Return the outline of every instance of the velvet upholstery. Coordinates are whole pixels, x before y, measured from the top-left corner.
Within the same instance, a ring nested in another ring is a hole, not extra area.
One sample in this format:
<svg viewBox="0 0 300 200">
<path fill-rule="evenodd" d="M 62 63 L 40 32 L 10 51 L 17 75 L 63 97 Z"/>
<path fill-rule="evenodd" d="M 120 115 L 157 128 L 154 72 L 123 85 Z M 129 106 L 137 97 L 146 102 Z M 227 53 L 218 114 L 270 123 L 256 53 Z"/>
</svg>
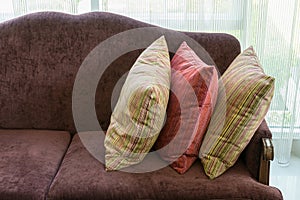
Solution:
<svg viewBox="0 0 300 200">
<path fill-rule="evenodd" d="M 53 12 L 44 12 L 26 15 L 0 24 L 0 129 L 47 129 L 68 131 L 73 134 L 76 132 L 72 115 L 72 92 L 75 78 L 80 66 L 88 54 L 102 41 L 116 34 L 126 30 L 142 27 L 152 27 L 152 25 L 122 16 L 104 12 L 96 12 L 79 15 L 71 15 Z M 47 133 L 44 139 L 30 140 L 23 138 L 20 144 L 20 133 L 10 134 L 9 138 L 0 137 L 1 148 L 0 178 L 1 198 L 14 198 L 21 193 L 23 199 L 29 198 L 34 199 L 44 198 L 45 186 L 50 183 L 60 160 L 68 143 L 64 132 L 57 133 L 53 131 Z M 64 184 L 70 179 L 68 184 L 77 183 L 76 178 L 81 178 L 87 177 L 92 185 L 79 186 L 83 196 L 88 195 L 89 190 L 99 186 L 97 176 L 103 166 L 89 157 L 87 152 L 74 147 L 69 150 L 74 158 L 72 166 L 70 158 L 65 161 L 56 180 L 51 190 L 50 196 L 55 198 L 69 193 L 63 193 L 62 188 L 67 187 L 71 188 L 72 192 L 77 192 L 77 186 Z M 143 49 L 129 52 L 116 59 L 106 70 L 99 82 L 95 98 L 95 106 L 99 122 L 103 130 L 107 130 L 111 113 L 111 98 L 113 89 L 119 78 L 128 71 Z M 186 32 L 185 34 L 199 43 L 207 50 L 222 74 L 233 60 L 240 52 L 240 45 L 238 40 L 231 35 L 219 33 L 194 33 Z M 280 197 L 279 191 L 257 183 L 262 137 L 271 137 L 271 133 L 264 121 L 256 132 L 250 143 L 242 154 L 241 159 L 228 173 L 238 173 L 241 166 L 245 178 L 255 185 L 253 192 L 260 190 L 257 186 L 261 186 L 267 195 L 271 193 L 275 196 Z M 164 177 L 155 176 L 150 179 L 152 184 L 140 182 L 149 188 L 140 187 L 139 180 L 150 177 L 150 174 L 127 176 L 128 182 L 120 182 L 103 178 L 109 182 L 116 183 L 115 187 L 116 191 L 126 192 L 125 189 L 129 189 L 129 181 L 133 180 L 131 185 L 145 191 L 151 191 L 152 186 L 166 188 L 170 182 L 169 178 L 174 177 L 184 181 L 201 179 L 195 177 L 174 175 L 166 168 L 153 174 L 168 174 L 169 177 Z M 2 159 L 13 159 L 8 157 L 4 157 L 2 151 L 8 151 L 9 147 L 19 146 L 22 142 L 26 147 L 15 151 L 14 155 L 20 160 L 24 158 L 34 161 L 45 167 L 43 163 L 47 163 L 47 171 L 30 172 L 26 169 L 29 174 L 34 173 L 28 182 L 13 180 L 21 171 L 21 167 L 27 167 L 15 162 L 10 162 L 13 167 L 3 164 Z M 213 182 L 202 181 L 203 176 L 196 191 L 203 190 L 204 194 L 207 187 L 216 188 L 218 184 L 228 183 L 227 179 L 217 179 Z M 45 159 L 26 158 L 26 151 L 32 147 L 41 149 L 38 153 L 43 153 Z M 233 188 L 225 185 L 224 196 Z M 88 169 L 91 171 L 75 171 L 79 169 L 87 169 L 91 166 L 97 167 Z M 26 188 L 20 189 L 16 184 L 26 184 Z M 199 163 L 190 170 L 193 172 L 200 167 Z M 32 135 L 28 133 L 28 138 L 37 137 L 37 133 Z M 6 177 L 12 180 L 11 182 L 1 181 Z M 111 185 L 106 186 L 101 183 L 106 192 Z M 243 170 L 247 168 L 254 179 L 252 180 L 248 172 Z M 180 191 L 172 191 L 170 195 L 176 194 Z M 194 194 L 191 190 L 181 192 Z M 49 155 L 49 150 L 58 155 Z M 77 162 L 78 161 L 91 161 L 91 163 Z M 18 192 L 10 192 L 9 187 Z M 112 191 L 106 195 L 114 195 Z M 238 181 L 231 179 L 233 184 Z M 177 41 L 178 46 L 183 41 Z M 58 143 L 53 145 L 53 140 Z M 73 154 L 72 151 L 80 151 Z M 53 160 L 48 163 L 47 159 Z M 123 41 L 125 46 L 127 41 Z M 155 179 L 162 180 L 157 182 Z M 71 170 L 70 174 L 67 170 Z"/>
<path fill-rule="evenodd" d="M 49 187 L 60 165 L 62 159 L 70 142 L 70 135 L 68 132 L 58 131 L 30 130 L 0 130 L 0 199 L 9 199 L 13 200 L 18 199 L 45 199 Z"/>
<path fill-rule="evenodd" d="M 76 133 L 72 116 L 72 91 L 77 71 L 85 58 L 99 43 L 112 36 L 123 31 L 135 28 L 153 26 L 146 23 L 141 22 L 122 16 L 109 13 L 94 12 L 77 16 L 52 12 L 45 12 L 26 15 L 0 24 L 0 89 L 1 93 L 0 100 L 0 128 L 24 128 L 65 130 Z M 99 122 L 104 131 L 108 128 L 111 111 L 110 99 L 114 86 L 122 75 L 129 70 L 141 51 L 136 50 L 121 56 L 110 65 L 99 82 L 96 97 L 96 109 Z M 209 53 L 222 73 L 240 51 L 239 42 L 233 37 L 226 34 L 188 33 L 186 34 L 201 44 Z M 182 41 L 177 41 L 179 46 Z"/>
<path fill-rule="evenodd" d="M 220 199 L 251 199 L 255 200 L 268 199 L 280 199 L 281 194 L 278 189 L 261 184 L 251 177 L 244 163 L 240 161 L 232 168 L 215 180 L 210 180 L 205 174 L 199 160 L 184 175 L 180 175 L 169 167 L 153 172 L 137 174 L 117 171 L 111 172 L 106 172 L 104 165 L 94 158 L 90 154 L 83 145 L 77 133 L 72 141 L 61 167 L 50 188 L 48 199 L 54 200 L 55 199 L 141 199 Z"/>
</svg>

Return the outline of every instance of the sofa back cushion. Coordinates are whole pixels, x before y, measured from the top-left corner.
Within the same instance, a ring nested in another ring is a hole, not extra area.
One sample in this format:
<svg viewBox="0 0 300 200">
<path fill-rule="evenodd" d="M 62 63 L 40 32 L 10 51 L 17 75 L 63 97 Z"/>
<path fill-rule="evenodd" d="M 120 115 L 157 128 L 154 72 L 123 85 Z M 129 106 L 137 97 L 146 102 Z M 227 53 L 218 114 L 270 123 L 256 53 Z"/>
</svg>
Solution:
<svg viewBox="0 0 300 200">
<path fill-rule="evenodd" d="M 54 12 L 42 12 L 23 16 L 0 24 L 0 107 L 0 128 L 24 128 L 64 130 L 76 132 L 72 111 L 72 101 L 73 87 L 78 70 L 89 53 L 100 43 L 117 34 L 130 29 L 153 26 L 119 15 L 102 12 L 96 12 L 80 15 L 71 15 Z M 100 125 L 103 130 L 107 129 L 112 111 L 111 98 L 114 88 L 119 79 L 128 71 L 143 49 L 128 52 L 115 59 L 107 68 L 98 82 L 97 90 L 94 97 L 96 114 Z M 240 51 L 239 42 L 232 36 L 225 34 L 193 33 L 185 33 L 203 46 L 210 55 L 222 74 L 228 66 Z M 158 34 L 153 34 L 149 40 L 148 45 L 157 38 Z M 177 49 L 183 40 L 177 40 Z M 167 41 L 172 39 L 171 35 L 166 35 Z M 163 32 L 167 29 L 157 28 Z M 124 46 L 128 41 L 123 40 Z"/>
</svg>

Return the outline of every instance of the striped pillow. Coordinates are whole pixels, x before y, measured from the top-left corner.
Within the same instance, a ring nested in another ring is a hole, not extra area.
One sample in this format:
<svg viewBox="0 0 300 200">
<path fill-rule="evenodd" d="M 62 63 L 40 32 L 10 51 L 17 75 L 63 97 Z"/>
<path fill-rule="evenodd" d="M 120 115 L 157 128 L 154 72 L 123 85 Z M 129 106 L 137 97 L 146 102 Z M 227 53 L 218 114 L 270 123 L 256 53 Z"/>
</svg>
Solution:
<svg viewBox="0 0 300 200">
<path fill-rule="evenodd" d="M 204 138 L 200 151 L 199 156 L 204 167 L 205 173 L 212 179 L 218 177 L 234 164 L 245 147 L 246 147 L 256 130 L 263 120 L 266 114 L 273 96 L 274 88 L 274 78 L 265 74 L 260 64 L 257 56 L 252 47 L 249 47 L 234 60 L 219 81 L 219 91 L 217 103 L 207 132 Z"/>
<path fill-rule="evenodd" d="M 203 62 L 189 46 L 184 42 L 183 42 L 172 59 L 171 62 L 172 73 L 171 80 L 171 92 L 167 110 L 167 119 L 165 125 L 160 134 L 155 144 L 155 149 L 160 149 L 158 152 L 161 158 L 172 163 L 170 166 L 179 173 L 182 174 L 186 172 L 192 165 L 198 156 L 201 143 L 213 111 L 217 99 L 218 81 L 217 71 L 214 66 L 209 66 Z"/>
<path fill-rule="evenodd" d="M 112 114 L 110 123 L 105 137 L 104 144 L 106 150 L 105 155 L 105 164 L 107 170 L 118 170 L 141 162 L 154 144 L 163 125 L 167 105 L 169 96 L 170 78 L 170 62 L 167 44 L 164 35 L 150 45 L 139 57 L 132 67 L 122 88 L 118 101 Z"/>
</svg>

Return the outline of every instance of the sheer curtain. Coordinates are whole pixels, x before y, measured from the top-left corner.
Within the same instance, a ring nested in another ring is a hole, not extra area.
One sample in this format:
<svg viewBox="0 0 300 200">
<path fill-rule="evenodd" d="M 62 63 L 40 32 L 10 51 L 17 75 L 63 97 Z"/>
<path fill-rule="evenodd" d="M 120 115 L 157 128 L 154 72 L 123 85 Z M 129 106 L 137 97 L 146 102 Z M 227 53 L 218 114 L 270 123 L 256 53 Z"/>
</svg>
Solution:
<svg viewBox="0 0 300 200">
<path fill-rule="evenodd" d="M 45 10 L 52 10 L 65 12 L 74 14 L 96 10 L 111 12 L 125 15 L 130 17 L 161 26 L 178 30 L 196 31 L 203 32 L 225 32 L 233 35 L 237 37 L 241 43 L 243 50 L 250 45 L 253 45 L 261 61 L 266 73 L 276 77 L 276 85 L 275 94 L 270 109 L 266 118 L 275 139 L 275 154 L 279 163 L 286 166 L 289 162 L 291 147 L 293 139 L 300 139 L 300 107 L 298 99 L 300 99 L 299 83 L 300 75 L 300 0 L 185 0 L 54 0 L 50 1 L 46 0 L 0 0 L 1 5 L 0 10 L 0 21 L 2 21 L 31 12 Z"/>
</svg>

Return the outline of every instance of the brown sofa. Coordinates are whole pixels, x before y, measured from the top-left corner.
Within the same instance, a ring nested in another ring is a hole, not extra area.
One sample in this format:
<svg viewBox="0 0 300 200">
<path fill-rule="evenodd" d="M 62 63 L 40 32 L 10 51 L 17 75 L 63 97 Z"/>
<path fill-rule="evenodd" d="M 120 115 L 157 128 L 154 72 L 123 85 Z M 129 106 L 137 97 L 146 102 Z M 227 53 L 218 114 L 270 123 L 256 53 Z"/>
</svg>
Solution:
<svg viewBox="0 0 300 200">
<path fill-rule="evenodd" d="M 268 178 L 269 160 L 273 158 L 272 146 L 270 142 L 271 134 L 265 122 L 261 124 L 251 141 L 240 157 L 237 163 L 224 174 L 213 180 L 207 178 L 198 160 L 186 174 L 180 175 L 169 167 L 146 173 L 106 172 L 102 163 L 86 149 L 77 133 L 84 131 L 98 131 L 98 126 L 80 125 L 80 121 L 74 122 L 74 103 L 72 106 L 72 94 L 77 72 L 85 59 L 96 46 L 108 38 L 124 31 L 137 28 L 154 26 L 115 14 L 96 12 L 76 16 L 52 12 L 43 12 L 23 16 L 0 24 L 0 168 L 0 199 L 260 199 L 282 199 L 281 192 L 276 188 L 268 186 Z M 94 99 L 95 103 L 96 117 L 103 131 L 108 127 L 111 113 L 111 99 L 114 87 L 122 75 L 128 71 L 140 53 L 140 49 L 127 52 L 116 59 L 108 66 L 98 83 Z M 227 34 L 186 32 L 185 34 L 200 44 L 208 52 L 222 74 L 231 62 L 240 53 L 240 44 L 235 38 Z M 153 33 L 149 32 L 149 38 L 154 40 L 161 34 L 165 34 L 168 42 L 172 40 L 172 34 L 177 32 L 158 27 Z M 127 39 L 119 41 L 118 45 L 127 45 Z M 178 46 L 182 41 L 177 38 L 175 42 Z M 95 61 L 100 67 L 102 61 Z M 89 115 L 82 110 L 83 115 Z M 150 44 L 150 40 L 145 43 Z"/>
</svg>

